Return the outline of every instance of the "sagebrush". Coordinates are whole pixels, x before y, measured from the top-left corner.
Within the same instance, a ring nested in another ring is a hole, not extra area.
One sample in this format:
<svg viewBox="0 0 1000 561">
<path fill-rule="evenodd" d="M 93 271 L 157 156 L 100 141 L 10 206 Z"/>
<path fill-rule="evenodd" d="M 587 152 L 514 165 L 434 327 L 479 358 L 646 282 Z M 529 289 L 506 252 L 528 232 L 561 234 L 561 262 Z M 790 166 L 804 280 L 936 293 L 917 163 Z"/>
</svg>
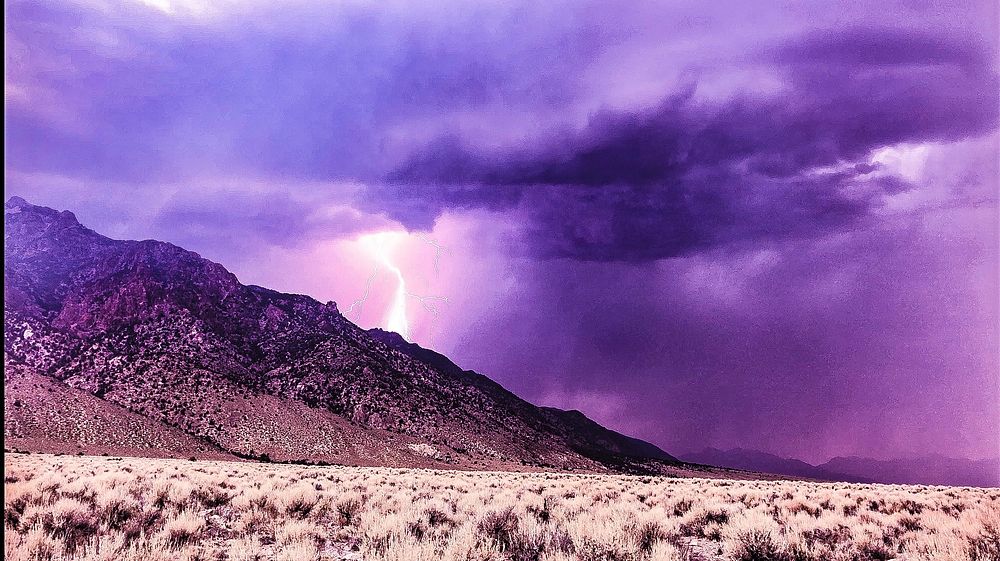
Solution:
<svg viewBox="0 0 1000 561">
<path fill-rule="evenodd" d="M 463 472 L 377 468 L 319 467 L 246 463 L 35 455 L 5 456 L 5 559 L 246 560 L 376 559 L 381 560 L 551 560 L 622 561 L 713 559 L 750 561 L 869 560 L 885 559 L 983 561 L 1000 559 L 1000 489 L 870 485 L 777 481 L 742 481 L 541 473 Z"/>
</svg>

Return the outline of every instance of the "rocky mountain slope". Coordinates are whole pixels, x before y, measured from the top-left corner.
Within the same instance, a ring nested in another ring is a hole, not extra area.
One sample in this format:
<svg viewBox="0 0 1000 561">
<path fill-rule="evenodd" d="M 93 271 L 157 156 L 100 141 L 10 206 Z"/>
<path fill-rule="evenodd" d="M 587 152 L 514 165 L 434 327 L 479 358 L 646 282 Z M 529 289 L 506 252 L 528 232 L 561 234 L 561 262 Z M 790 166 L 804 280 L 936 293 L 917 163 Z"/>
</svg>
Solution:
<svg viewBox="0 0 1000 561">
<path fill-rule="evenodd" d="M 362 330 L 346 319 L 333 303 L 242 284 L 224 267 L 174 245 L 156 241 L 117 241 L 84 228 L 70 212 L 34 206 L 15 196 L 5 204 L 5 352 L 5 377 L 47 377 L 64 388 L 163 427 L 163 433 L 193 439 L 175 451 L 182 454 L 191 446 L 243 456 L 359 464 L 513 468 L 532 467 L 572 470 L 663 472 L 678 462 L 659 448 L 603 428 L 579 413 L 532 406 L 482 375 L 460 369 L 444 356 L 411 344 L 392 333 Z M 16 436 L 19 424 L 5 414 L 5 435 Z M 75 439 L 73 432 L 48 437 Z M 35 382 L 17 386 L 28 392 Z M 157 446 L 155 439 L 137 447 Z"/>
<path fill-rule="evenodd" d="M 51 377 L 43 376 L 17 365 L 8 365 L 5 371 L 4 388 L 5 440 L 8 447 L 45 452 L 128 455 L 156 457 L 193 457 L 209 459 L 234 459 L 232 455 L 224 452 L 216 445 L 131 412 L 119 406 L 67 385 Z"/>
</svg>

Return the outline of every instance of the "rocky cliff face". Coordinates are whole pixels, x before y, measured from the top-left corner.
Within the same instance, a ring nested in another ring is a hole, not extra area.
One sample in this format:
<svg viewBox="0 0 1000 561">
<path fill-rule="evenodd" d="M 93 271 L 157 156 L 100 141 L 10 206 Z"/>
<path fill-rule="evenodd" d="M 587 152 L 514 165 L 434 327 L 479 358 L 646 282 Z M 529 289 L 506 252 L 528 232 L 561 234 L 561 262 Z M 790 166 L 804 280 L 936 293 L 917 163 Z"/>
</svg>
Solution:
<svg viewBox="0 0 1000 561">
<path fill-rule="evenodd" d="M 360 329 L 340 314 L 335 304 L 242 284 L 224 267 L 174 245 L 156 241 L 117 241 L 84 228 L 70 212 L 51 210 L 14 197 L 6 203 L 5 346 L 9 366 L 52 377 L 74 388 L 236 454 L 344 462 L 499 467 L 527 465 L 560 469 L 659 471 L 674 461 L 657 447 L 605 429 L 578 413 L 534 407 L 481 375 L 460 369 L 443 356 L 403 341 L 398 335 Z"/>
</svg>

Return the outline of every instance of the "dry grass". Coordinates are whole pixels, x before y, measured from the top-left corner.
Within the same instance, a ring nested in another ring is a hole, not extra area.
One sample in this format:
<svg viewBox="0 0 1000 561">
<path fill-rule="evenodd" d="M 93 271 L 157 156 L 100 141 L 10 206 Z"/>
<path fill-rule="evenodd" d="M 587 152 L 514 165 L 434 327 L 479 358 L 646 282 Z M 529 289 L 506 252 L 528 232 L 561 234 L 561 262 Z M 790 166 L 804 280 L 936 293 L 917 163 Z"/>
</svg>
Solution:
<svg viewBox="0 0 1000 561">
<path fill-rule="evenodd" d="M 380 559 L 404 561 L 429 560 L 552 560 L 621 561 L 708 559 L 767 561 L 921 559 L 972 561 L 1000 561 L 1000 489 L 991 489 L 656 478 L 651 477 L 411 470 L 379 468 L 313 467 L 240 463 L 27 455 L 5 457 L 5 559 L 242 560 Z"/>
</svg>

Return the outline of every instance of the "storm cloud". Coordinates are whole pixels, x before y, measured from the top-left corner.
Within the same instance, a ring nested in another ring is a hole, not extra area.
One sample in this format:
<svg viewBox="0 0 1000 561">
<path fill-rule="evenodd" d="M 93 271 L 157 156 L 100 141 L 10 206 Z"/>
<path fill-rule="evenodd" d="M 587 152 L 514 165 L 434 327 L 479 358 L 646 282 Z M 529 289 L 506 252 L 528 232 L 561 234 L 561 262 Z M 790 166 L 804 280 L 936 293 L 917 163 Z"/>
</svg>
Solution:
<svg viewBox="0 0 1000 561">
<path fill-rule="evenodd" d="M 581 130 L 555 132 L 500 153 L 472 146 L 455 134 L 435 140 L 388 176 L 393 183 L 430 185 L 416 197 L 431 194 L 442 207 L 519 202 L 530 222 L 530 241 L 541 255 L 596 260 L 649 260 L 682 255 L 727 243 L 817 235 L 865 222 L 887 197 L 910 188 L 904 179 L 880 174 L 869 158 L 876 148 L 904 143 L 945 142 L 978 137 L 996 128 L 1000 82 L 982 44 L 890 29 L 853 29 L 843 33 L 817 32 L 761 52 L 761 63 L 772 63 L 785 81 L 780 91 L 768 96 L 741 94 L 720 104 L 695 100 L 696 83 L 647 110 L 596 112 Z M 393 215 L 408 224 L 405 211 Z M 458 189 L 442 189 L 440 184 L 462 186 Z M 393 189 L 392 197 L 408 196 Z M 412 223 L 423 224 L 421 214 Z"/>
</svg>

